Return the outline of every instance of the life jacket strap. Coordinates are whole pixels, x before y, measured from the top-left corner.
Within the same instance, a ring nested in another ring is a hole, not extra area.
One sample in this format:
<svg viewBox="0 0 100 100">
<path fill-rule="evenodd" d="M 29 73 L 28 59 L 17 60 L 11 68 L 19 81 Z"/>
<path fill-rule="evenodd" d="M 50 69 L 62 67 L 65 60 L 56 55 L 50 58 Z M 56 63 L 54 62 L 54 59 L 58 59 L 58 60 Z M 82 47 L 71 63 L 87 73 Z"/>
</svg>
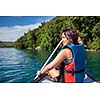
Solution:
<svg viewBox="0 0 100 100">
<path fill-rule="evenodd" d="M 80 70 L 73 70 L 75 69 L 69 70 L 64 70 L 65 73 L 72 73 L 72 76 L 74 76 L 74 74 L 78 74 L 82 72 L 85 72 L 85 68 L 84 68 Z"/>
</svg>

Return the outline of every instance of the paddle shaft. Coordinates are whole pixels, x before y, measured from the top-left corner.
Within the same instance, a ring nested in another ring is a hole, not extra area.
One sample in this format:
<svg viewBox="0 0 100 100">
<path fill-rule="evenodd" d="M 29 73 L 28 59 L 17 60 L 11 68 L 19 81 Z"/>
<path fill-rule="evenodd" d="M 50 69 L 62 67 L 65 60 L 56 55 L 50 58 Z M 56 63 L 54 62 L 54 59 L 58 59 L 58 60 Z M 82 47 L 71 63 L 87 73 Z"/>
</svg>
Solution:
<svg viewBox="0 0 100 100">
<path fill-rule="evenodd" d="M 54 50 L 49 57 L 42 67 L 41 70 L 46 66 L 49 61 L 56 51 L 60 45 L 62 41 L 63 40 L 61 40 Z"/>
<path fill-rule="evenodd" d="M 42 67 L 41 69 L 42 71 L 47 64 L 56 51 L 62 42 L 62 40 L 61 40 L 56 47 L 51 54 Z M 35 77 L 35 78 L 36 79 L 38 76 Z"/>
</svg>

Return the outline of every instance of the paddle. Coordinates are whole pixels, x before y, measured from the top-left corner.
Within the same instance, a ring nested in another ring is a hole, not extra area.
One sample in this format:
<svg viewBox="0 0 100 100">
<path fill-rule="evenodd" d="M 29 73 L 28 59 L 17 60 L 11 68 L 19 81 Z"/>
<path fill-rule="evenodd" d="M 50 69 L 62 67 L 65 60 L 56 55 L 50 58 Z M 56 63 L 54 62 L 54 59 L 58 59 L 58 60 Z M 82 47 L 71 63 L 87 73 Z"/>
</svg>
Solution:
<svg viewBox="0 0 100 100">
<path fill-rule="evenodd" d="M 42 67 L 41 70 L 43 70 L 44 68 L 47 64 L 58 48 L 62 42 L 62 40 L 58 44 L 51 54 Z M 38 76 L 35 77 L 33 82 L 38 82 L 42 76 L 39 76 L 39 78 L 38 78 Z M 39 80 L 38 79 L 39 79 Z"/>
</svg>

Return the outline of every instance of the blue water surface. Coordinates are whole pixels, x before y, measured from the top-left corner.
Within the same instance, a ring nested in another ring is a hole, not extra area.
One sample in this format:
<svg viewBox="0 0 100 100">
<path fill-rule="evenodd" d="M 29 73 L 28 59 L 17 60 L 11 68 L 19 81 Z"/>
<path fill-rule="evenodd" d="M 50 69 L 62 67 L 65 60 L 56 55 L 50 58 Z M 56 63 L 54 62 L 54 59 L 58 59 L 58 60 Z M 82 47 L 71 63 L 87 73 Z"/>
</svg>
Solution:
<svg viewBox="0 0 100 100">
<path fill-rule="evenodd" d="M 0 83 L 28 83 L 32 82 L 34 78 L 37 71 L 38 70 L 39 70 L 50 54 L 50 52 L 42 51 L 25 50 L 20 50 L 13 48 L 0 48 Z M 89 73 L 90 73 L 98 79 L 100 79 L 100 53 L 92 52 L 87 52 L 87 64 L 86 68 Z"/>
<path fill-rule="evenodd" d="M 41 68 L 41 63 L 37 57 L 36 56 L 35 52 L 28 50 L 19 50 L 12 48 L 0 48 L 0 82 L 26 82 L 24 83 L 28 82 L 32 82 L 32 80 L 33 80 L 35 76 L 36 70 L 39 70 L 40 66 Z"/>
</svg>

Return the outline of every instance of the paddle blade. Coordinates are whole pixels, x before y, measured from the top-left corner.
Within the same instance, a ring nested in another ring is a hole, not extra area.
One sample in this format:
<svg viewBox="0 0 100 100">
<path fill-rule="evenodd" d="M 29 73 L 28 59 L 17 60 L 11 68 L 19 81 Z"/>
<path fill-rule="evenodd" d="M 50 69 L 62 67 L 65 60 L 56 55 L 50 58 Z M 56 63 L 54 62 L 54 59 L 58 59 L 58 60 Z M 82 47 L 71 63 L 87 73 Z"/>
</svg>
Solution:
<svg viewBox="0 0 100 100">
<path fill-rule="evenodd" d="M 39 75 L 35 80 L 34 78 L 33 83 L 38 83 L 48 74 L 43 74 Z"/>
</svg>

